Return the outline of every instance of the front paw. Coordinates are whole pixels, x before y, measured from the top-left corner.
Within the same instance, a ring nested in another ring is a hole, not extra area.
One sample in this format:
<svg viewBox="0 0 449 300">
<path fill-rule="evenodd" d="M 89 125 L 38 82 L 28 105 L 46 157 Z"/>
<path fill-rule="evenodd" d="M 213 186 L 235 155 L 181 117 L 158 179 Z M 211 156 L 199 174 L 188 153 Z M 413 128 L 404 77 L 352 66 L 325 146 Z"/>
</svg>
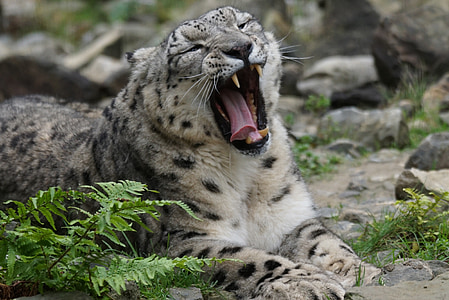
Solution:
<svg viewBox="0 0 449 300">
<path fill-rule="evenodd" d="M 335 240 L 327 240 L 321 242 L 314 250 L 311 260 L 313 264 L 322 268 L 335 274 L 340 282 L 345 288 L 356 285 L 369 284 L 375 277 L 375 276 L 381 273 L 380 269 L 370 264 L 362 262 L 360 259 L 349 246 L 341 243 L 336 243 Z"/>
<path fill-rule="evenodd" d="M 325 260 L 321 261 L 321 265 L 325 269 L 334 273 L 339 282 L 346 288 L 351 287 L 357 285 L 357 286 L 366 285 L 372 282 L 375 278 L 375 277 L 381 273 L 381 269 L 378 268 L 371 264 L 366 263 L 362 262 L 360 258 L 356 256 L 348 256 L 342 257 L 329 255 Z"/>
<path fill-rule="evenodd" d="M 257 289 L 257 296 L 250 299 L 280 299 L 303 300 L 315 300 L 319 299 L 325 300 L 330 299 L 335 300 L 344 299 L 345 291 L 338 281 L 332 278 L 334 274 L 328 274 L 320 272 L 312 274 L 310 271 L 293 269 L 286 274 L 267 280 L 259 285 Z"/>
</svg>

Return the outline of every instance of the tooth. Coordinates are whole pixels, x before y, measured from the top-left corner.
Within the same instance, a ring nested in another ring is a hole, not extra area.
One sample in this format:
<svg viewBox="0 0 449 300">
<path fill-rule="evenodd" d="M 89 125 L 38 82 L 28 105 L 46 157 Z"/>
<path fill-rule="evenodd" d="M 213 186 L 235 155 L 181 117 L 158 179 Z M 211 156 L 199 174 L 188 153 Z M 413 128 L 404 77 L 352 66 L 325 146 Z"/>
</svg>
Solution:
<svg viewBox="0 0 449 300">
<path fill-rule="evenodd" d="M 240 84 L 238 80 L 238 78 L 236 74 L 236 72 L 231 78 L 235 85 L 239 88 L 240 88 Z"/>
<path fill-rule="evenodd" d="M 264 76 L 263 75 L 263 72 L 261 66 L 259 64 L 255 64 L 254 66 L 256 70 L 260 77 Z"/>
<path fill-rule="evenodd" d="M 261 136 L 263 137 L 267 136 L 267 135 L 269 131 L 269 127 L 264 128 L 266 129 L 260 130 L 258 131 Z"/>
<path fill-rule="evenodd" d="M 249 137 L 247 137 L 245 141 L 247 145 L 248 143 L 248 145 L 252 144 L 253 140 Z"/>
<path fill-rule="evenodd" d="M 255 67 L 253 66 L 255 65 L 250 65 L 250 70 L 253 71 Z"/>
</svg>

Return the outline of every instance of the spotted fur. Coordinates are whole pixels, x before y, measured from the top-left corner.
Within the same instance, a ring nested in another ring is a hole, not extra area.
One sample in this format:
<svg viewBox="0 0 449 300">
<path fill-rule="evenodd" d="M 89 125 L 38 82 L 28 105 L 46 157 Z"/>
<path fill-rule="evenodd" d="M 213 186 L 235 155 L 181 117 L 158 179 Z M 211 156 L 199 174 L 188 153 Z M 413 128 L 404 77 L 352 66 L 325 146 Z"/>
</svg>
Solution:
<svg viewBox="0 0 449 300">
<path fill-rule="evenodd" d="M 145 182 L 151 189 L 160 190 L 159 198 L 182 200 L 203 220 L 196 221 L 174 206 L 162 208 L 160 222 L 156 223 L 150 218 L 144 220 L 155 230 L 151 234 L 140 229 L 131 239 L 141 253 L 157 252 L 173 256 L 192 255 L 203 257 L 220 257 L 240 259 L 245 263 L 227 262 L 207 271 L 218 285 L 244 299 L 344 299 L 344 286 L 354 285 L 359 266 L 364 267 L 367 275 L 375 274 L 378 269 L 362 263 L 352 250 L 318 221 L 315 207 L 292 157 L 286 131 L 276 113 L 281 67 L 281 60 L 277 42 L 251 15 L 230 7 L 222 7 L 193 20 L 182 23 L 157 47 L 141 49 L 126 55 L 133 68 L 129 83 L 102 113 L 73 104 L 66 105 L 59 100 L 42 96 L 31 96 L 7 101 L 0 106 L 0 199 L 25 199 L 38 190 L 57 185 L 67 188 L 76 188 L 82 184 L 127 179 Z M 251 123 L 249 133 L 240 128 L 230 128 L 237 112 L 232 113 L 226 95 L 238 106 L 252 112 L 252 120 L 235 122 Z M 242 87 L 237 88 L 230 78 L 236 73 Z"/>
</svg>

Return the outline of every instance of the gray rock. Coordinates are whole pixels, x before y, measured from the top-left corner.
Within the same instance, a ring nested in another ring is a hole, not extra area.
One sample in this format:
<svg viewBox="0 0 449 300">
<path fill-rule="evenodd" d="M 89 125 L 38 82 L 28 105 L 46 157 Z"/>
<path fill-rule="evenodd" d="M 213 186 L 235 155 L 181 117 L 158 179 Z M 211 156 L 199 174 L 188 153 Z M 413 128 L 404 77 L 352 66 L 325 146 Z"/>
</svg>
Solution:
<svg viewBox="0 0 449 300">
<path fill-rule="evenodd" d="M 349 91 L 334 92 L 330 97 L 331 104 L 331 108 L 334 109 L 343 107 L 354 106 L 360 108 L 378 108 L 386 104 L 386 98 L 382 94 L 377 87 L 372 84 L 369 84 L 364 86 L 349 90 Z"/>
<path fill-rule="evenodd" d="M 361 192 L 369 188 L 368 187 L 368 186 L 365 179 L 357 177 L 356 178 L 352 178 L 348 185 L 347 190 Z"/>
<path fill-rule="evenodd" d="M 361 144 L 349 139 L 347 139 L 341 138 L 343 139 L 338 139 L 327 146 L 326 147 L 327 150 L 333 151 L 341 154 L 350 156 L 354 158 L 356 158 L 360 157 L 362 153 L 366 151 L 364 147 Z"/>
<path fill-rule="evenodd" d="M 108 48 L 117 43 L 120 43 L 120 39 L 122 38 L 123 34 L 120 28 L 113 28 L 96 39 L 91 43 L 77 52 L 69 55 L 64 58 L 62 62 L 64 66 L 70 69 L 79 69 L 85 66 L 99 55 L 105 52 Z"/>
<path fill-rule="evenodd" d="M 108 297 L 115 300 L 139 300 L 141 299 L 139 286 L 133 281 L 127 281 L 125 284 L 125 290 L 123 291 L 119 294 L 113 290 L 112 290 L 108 293 Z"/>
<path fill-rule="evenodd" d="M 449 111 L 449 73 L 446 73 L 439 81 L 431 86 L 424 92 L 422 100 L 422 106 L 425 111 L 429 113 L 433 113 L 443 111 Z"/>
<path fill-rule="evenodd" d="M 393 287 L 379 286 L 352 287 L 345 296 L 345 299 L 356 300 L 408 300 L 412 299 L 445 300 L 449 298 L 449 272 L 447 272 L 438 276 L 430 281 L 413 281 L 403 282 Z"/>
<path fill-rule="evenodd" d="M 449 169 L 444 169 L 433 171 L 425 171 L 413 168 L 404 170 L 399 177 L 396 183 L 395 190 L 395 194 L 397 199 L 404 200 L 408 198 L 408 194 L 403 191 L 406 188 L 411 188 L 416 190 L 422 193 L 428 194 L 430 192 L 437 194 L 439 194 L 445 191 L 449 191 Z"/>
<path fill-rule="evenodd" d="M 447 125 L 449 125 L 449 112 L 442 112 L 444 113 L 440 113 L 439 116 L 442 121 L 443 122 Z"/>
<path fill-rule="evenodd" d="M 377 74 L 374 65 L 373 57 L 369 55 L 359 55 L 357 56 L 336 56 L 328 57 L 318 61 L 304 72 L 304 76 L 302 80 L 298 82 L 297 87 L 301 94 L 309 95 L 308 94 L 322 95 L 329 97 L 336 92 L 348 91 L 372 82 L 377 81 Z"/>
<path fill-rule="evenodd" d="M 420 74 L 441 75 L 449 70 L 449 55 L 445 49 L 449 49 L 449 36 L 447 33 L 449 26 L 449 10 L 443 5 L 427 5 L 407 12 L 384 18 L 380 24 L 374 35 L 372 46 L 372 52 L 375 58 L 375 63 L 380 79 L 385 85 L 393 88 L 397 86 L 401 80 L 403 74 L 404 64 L 417 70 Z"/>
<path fill-rule="evenodd" d="M 311 56 L 315 59 L 319 59 L 333 55 L 349 55 L 370 54 L 372 38 L 379 21 L 379 16 L 368 0 L 341 0 L 337 1 L 301 1 L 301 14 L 304 6 L 317 5 L 319 10 L 316 14 L 319 18 L 315 26 L 309 29 L 304 29 L 298 21 L 300 26 L 297 31 L 306 33 L 299 42 L 301 52 L 300 56 Z"/>
<path fill-rule="evenodd" d="M 406 163 L 404 168 L 415 168 L 423 170 L 436 170 L 445 168 L 449 168 L 449 132 L 442 132 L 429 135 L 423 140 L 415 151 L 410 157 Z"/>
<path fill-rule="evenodd" d="M 81 74 L 90 80 L 102 86 L 107 89 L 109 95 L 116 95 L 126 84 L 129 78 L 130 72 L 128 63 L 127 63 L 122 60 L 115 59 L 109 56 L 99 55 L 85 68 L 81 70 Z"/>
<path fill-rule="evenodd" d="M 43 59 L 51 60 L 55 61 L 60 59 L 64 56 L 73 51 L 73 47 L 67 43 L 65 43 L 52 37 L 48 34 L 44 32 L 34 32 L 24 36 L 15 42 L 14 46 L 14 50 L 16 55 L 20 55 L 33 56 Z"/>
<path fill-rule="evenodd" d="M 400 263 L 389 264 L 383 268 L 383 274 L 381 275 L 384 286 L 393 286 L 406 281 L 427 281 L 432 280 L 434 276 L 432 271 L 428 264 L 424 261 L 414 259 L 410 259 Z"/>
<path fill-rule="evenodd" d="M 368 223 L 371 219 L 369 214 L 366 212 L 361 210 L 353 209 L 346 209 L 341 213 L 340 218 L 341 220 L 346 221 L 353 223 L 360 224 L 364 224 Z"/>
<path fill-rule="evenodd" d="M 167 299 L 180 300 L 202 300 L 203 298 L 201 291 L 199 288 L 192 287 L 190 288 L 171 288 L 170 290 L 170 294 L 172 296 Z"/>
<path fill-rule="evenodd" d="M 76 100 L 90 102 L 98 101 L 101 98 L 99 85 L 95 84 L 78 73 L 67 69 L 60 66 L 51 61 L 38 59 L 34 57 L 16 56 L 11 56 L 0 61 L 0 99 L 4 99 L 22 95 L 37 94 L 46 94 L 70 100 Z"/>
<path fill-rule="evenodd" d="M 356 108 L 344 108 L 338 110 L 332 111 L 324 115 L 321 119 L 317 135 L 321 138 L 328 140 L 343 138 L 349 138 L 360 143 L 365 147 L 369 149 L 376 149 L 394 146 L 402 148 L 409 144 L 409 138 L 408 127 L 404 121 L 402 111 L 397 108 L 382 110 L 377 110 L 363 111 Z"/>
</svg>

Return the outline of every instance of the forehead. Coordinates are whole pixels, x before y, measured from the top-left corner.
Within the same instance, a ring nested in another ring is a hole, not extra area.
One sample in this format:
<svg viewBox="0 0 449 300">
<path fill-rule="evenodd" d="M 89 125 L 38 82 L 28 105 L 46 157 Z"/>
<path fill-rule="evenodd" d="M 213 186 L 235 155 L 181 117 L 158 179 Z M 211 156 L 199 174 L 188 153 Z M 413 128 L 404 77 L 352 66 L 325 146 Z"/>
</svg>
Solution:
<svg viewBox="0 0 449 300">
<path fill-rule="evenodd" d="M 247 21 L 253 18 L 249 13 L 243 12 L 231 7 L 223 7 L 209 12 L 201 16 L 197 19 L 184 22 L 179 27 L 175 29 L 171 36 L 176 36 L 188 39 L 189 40 L 194 40 L 205 39 L 216 31 L 219 31 L 223 28 L 231 28 L 236 27 L 236 25 Z"/>
</svg>

